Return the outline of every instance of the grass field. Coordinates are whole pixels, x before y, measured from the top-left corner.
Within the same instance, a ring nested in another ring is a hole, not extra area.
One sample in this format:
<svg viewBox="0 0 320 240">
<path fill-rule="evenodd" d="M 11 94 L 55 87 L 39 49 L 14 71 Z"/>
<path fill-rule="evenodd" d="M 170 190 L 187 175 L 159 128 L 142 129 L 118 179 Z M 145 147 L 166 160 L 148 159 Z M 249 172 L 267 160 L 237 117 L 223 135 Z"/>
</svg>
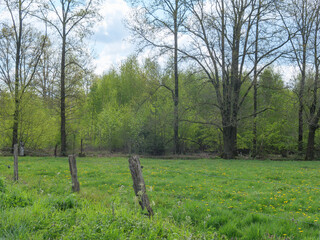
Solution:
<svg viewBox="0 0 320 240">
<path fill-rule="evenodd" d="M 45 158 L 25 157 L 19 159 L 19 183 L 12 183 L 13 168 L 13 159 L 8 157 L 0 157 L 0 239 L 320 239 L 320 162 L 306 162 L 235 160 L 208 159 L 204 160 L 171 160 L 141 159 L 148 194 L 156 214 L 151 220 L 142 212 L 133 192 L 132 183 L 127 158 L 77 158 L 79 180 L 81 185 L 81 193 L 71 194 L 71 182 L 67 158 Z M 11 165 L 10 170 L 6 165 Z"/>
</svg>

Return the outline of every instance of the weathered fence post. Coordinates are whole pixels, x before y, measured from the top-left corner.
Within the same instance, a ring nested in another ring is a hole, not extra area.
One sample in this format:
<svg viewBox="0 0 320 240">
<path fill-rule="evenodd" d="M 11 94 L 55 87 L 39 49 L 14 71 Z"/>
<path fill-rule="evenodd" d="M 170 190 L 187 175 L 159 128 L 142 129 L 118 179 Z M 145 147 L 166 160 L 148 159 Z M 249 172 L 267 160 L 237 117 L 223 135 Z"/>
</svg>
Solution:
<svg viewBox="0 0 320 240">
<path fill-rule="evenodd" d="M 14 144 L 14 181 L 18 181 L 18 144 Z"/>
<path fill-rule="evenodd" d="M 70 171 L 71 175 L 72 183 L 72 191 L 75 192 L 79 192 L 80 190 L 80 185 L 78 181 L 77 174 L 77 172 L 76 159 L 74 155 L 69 155 L 68 158 Z"/>
<path fill-rule="evenodd" d="M 150 205 L 149 199 L 146 193 L 146 189 L 144 179 L 142 175 L 142 171 L 140 162 L 138 156 L 131 156 L 129 159 L 129 168 L 131 172 L 133 183 L 134 192 L 139 199 L 139 203 L 142 209 L 146 208 L 149 214 L 149 217 L 154 215 L 153 211 Z"/>
</svg>

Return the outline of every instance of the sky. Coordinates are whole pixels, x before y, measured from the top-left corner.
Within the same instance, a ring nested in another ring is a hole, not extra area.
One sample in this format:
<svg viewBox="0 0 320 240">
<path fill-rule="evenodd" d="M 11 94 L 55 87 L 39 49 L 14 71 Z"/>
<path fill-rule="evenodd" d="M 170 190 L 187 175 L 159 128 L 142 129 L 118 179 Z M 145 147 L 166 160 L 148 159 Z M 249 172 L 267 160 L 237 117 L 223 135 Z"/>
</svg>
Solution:
<svg viewBox="0 0 320 240">
<path fill-rule="evenodd" d="M 103 19 L 96 24 L 94 28 L 94 35 L 91 37 L 90 44 L 93 49 L 94 53 L 94 64 L 96 67 L 95 73 L 99 75 L 109 70 L 112 66 L 116 66 L 120 64 L 128 56 L 134 53 L 134 46 L 129 42 L 130 33 L 126 28 L 124 24 L 124 20 L 130 11 L 130 8 L 127 3 L 123 0 L 105 0 L 103 4 L 100 9 L 100 13 Z"/>
<path fill-rule="evenodd" d="M 130 6 L 126 2 L 125 0 L 104 0 L 100 8 L 100 13 L 102 17 L 102 20 L 96 23 L 93 30 L 94 34 L 91 36 L 89 46 L 92 48 L 93 52 L 95 71 L 96 75 L 101 75 L 109 70 L 113 67 L 116 67 L 130 55 L 135 54 L 135 46 L 129 41 L 130 35 L 129 30 L 125 28 L 124 20 L 129 14 L 131 10 Z M 275 67 L 282 75 L 286 83 L 292 79 L 297 70 L 292 66 L 281 66 L 277 65 Z M 5 14 L 1 14 L 0 19 L 6 18 Z M 148 55 L 146 52 L 142 57 Z M 9 14 L 5 11 L 4 13 Z"/>
<path fill-rule="evenodd" d="M 95 72 L 97 75 L 101 75 L 109 70 L 113 67 L 116 67 L 130 55 L 135 53 L 134 45 L 129 41 L 130 35 L 129 30 L 125 28 L 124 20 L 131 10 L 129 5 L 123 0 L 105 0 L 100 9 L 100 13 L 103 19 L 96 24 L 94 28 L 94 33 L 90 40 L 90 44 L 94 52 L 94 58 Z M 274 67 L 282 75 L 285 82 L 290 82 L 297 70 L 292 66 L 280 66 L 278 65 Z"/>
</svg>

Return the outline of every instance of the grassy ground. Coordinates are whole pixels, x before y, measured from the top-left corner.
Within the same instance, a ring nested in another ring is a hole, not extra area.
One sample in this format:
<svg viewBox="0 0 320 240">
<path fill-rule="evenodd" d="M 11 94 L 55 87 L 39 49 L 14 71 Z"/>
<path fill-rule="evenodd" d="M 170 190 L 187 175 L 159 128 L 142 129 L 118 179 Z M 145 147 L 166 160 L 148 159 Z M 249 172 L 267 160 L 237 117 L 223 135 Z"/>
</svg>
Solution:
<svg viewBox="0 0 320 240">
<path fill-rule="evenodd" d="M 150 220 L 140 209 L 137 200 L 134 196 L 127 158 L 77 158 L 78 172 L 81 189 L 80 194 L 72 194 L 67 158 L 43 158 L 28 157 L 20 158 L 19 167 L 20 181 L 16 184 L 11 181 L 13 173 L 11 157 L 1 157 L 0 162 L 0 239 L 320 239 L 320 162 L 285 162 L 238 160 L 171 160 L 141 159 L 147 190 L 156 215 Z M 11 165 L 10 170 L 6 165 Z"/>
</svg>

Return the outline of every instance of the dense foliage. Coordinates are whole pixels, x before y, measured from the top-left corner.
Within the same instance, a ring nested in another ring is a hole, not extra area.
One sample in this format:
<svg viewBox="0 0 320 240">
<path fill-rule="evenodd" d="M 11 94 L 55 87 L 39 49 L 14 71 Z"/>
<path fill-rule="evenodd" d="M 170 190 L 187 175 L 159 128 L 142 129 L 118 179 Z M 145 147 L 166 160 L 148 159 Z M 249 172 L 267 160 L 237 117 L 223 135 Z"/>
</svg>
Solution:
<svg viewBox="0 0 320 240">
<path fill-rule="evenodd" d="M 169 71 L 164 71 L 154 62 L 147 60 L 144 64 L 140 65 L 135 57 L 130 57 L 117 69 L 113 69 L 101 77 L 94 78 L 88 92 L 79 84 L 77 88 L 77 96 L 69 99 L 68 118 L 68 142 L 70 151 L 74 149 L 79 151 L 82 138 L 85 149 L 113 152 L 141 153 L 159 155 L 172 152 L 173 144 L 172 123 L 173 119 L 172 96 L 170 91 L 161 84 L 165 81 L 170 86 L 173 74 Z M 222 147 L 222 140 L 220 118 L 215 105 L 215 98 L 212 94 L 212 86 L 203 79 L 201 73 L 195 73 L 190 70 L 186 70 L 180 73 L 180 90 L 181 94 L 180 119 L 181 128 L 180 132 L 181 146 L 184 153 L 205 152 L 220 152 Z M 278 73 L 271 68 L 267 68 L 261 75 L 259 79 L 259 99 L 261 112 L 256 120 L 258 128 L 258 144 L 260 154 L 271 153 L 279 153 L 296 150 L 297 121 L 295 89 L 286 86 Z M 59 122 L 55 100 L 46 98 L 40 95 L 35 90 L 28 92 L 28 96 L 23 99 L 19 133 L 19 137 L 30 151 L 41 150 L 53 150 L 54 146 L 59 143 Z M 252 145 L 252 94 L 251 91 L 239 116 L 238 149 L 250 149 Z M 11 143 L 12 107 L 13 98 L 3 90 L 1 96 L 1 145 L 2 149 L 9 148 Z"/>
</svg>

